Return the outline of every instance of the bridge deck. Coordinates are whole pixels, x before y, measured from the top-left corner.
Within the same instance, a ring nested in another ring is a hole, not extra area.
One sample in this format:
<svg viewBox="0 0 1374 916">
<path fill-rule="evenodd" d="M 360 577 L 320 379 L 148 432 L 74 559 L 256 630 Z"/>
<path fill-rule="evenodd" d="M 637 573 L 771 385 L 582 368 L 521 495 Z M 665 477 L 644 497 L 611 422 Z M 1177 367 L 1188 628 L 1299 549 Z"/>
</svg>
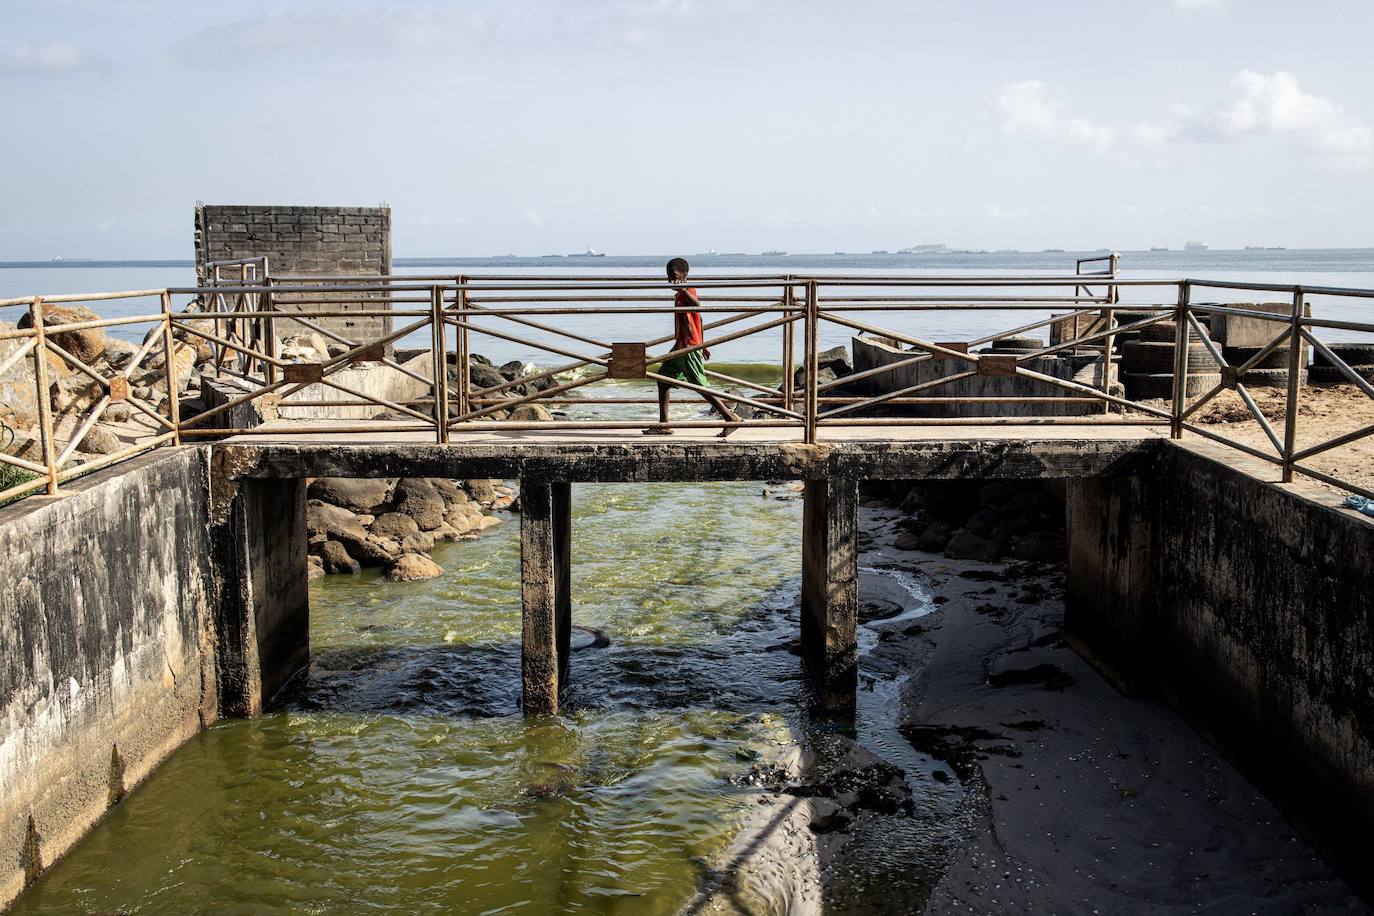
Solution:
<svg viewBox="0 0 1374 916">
<path fill-rule="evenodd" d="M 828 477 L 875 479 L 981 477 L 1070 477 L 1103 475 L 1150 456 L 1168 431 L 1163 427 L 1096 424 L 987 424 L 952 426 L 826 426 L 820 444 L 804 445 L 800 429 L 745 427 L 720 440 L 712 429 L 680 429 L 670 436 L 648 436 L 637 430 L 600 430 L 546 429 L 454 431 L 448 444 L 435 444 L 432 432 L 366 431 L 311 430 L 312 424 L 297 421 L 266 427 L 259 433 L 228 438 L 217 445 L 219 468 L 231 477 L 380 476 L 515 477 L 528 474 L 575 481 L 818 479 Z"/>
</svg>

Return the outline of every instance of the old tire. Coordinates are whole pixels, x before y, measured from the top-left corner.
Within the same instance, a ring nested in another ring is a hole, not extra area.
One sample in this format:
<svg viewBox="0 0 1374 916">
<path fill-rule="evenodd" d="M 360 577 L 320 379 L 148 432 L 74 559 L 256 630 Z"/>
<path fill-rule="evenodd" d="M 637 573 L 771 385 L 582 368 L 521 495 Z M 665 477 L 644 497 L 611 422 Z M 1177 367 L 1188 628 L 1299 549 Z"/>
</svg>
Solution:
<svg viewBox="0 0 1374 916">
<path fill-rule="evenodd" d="M 1281 346 L 1272 351 L 1253 368 L 1258 369 L 1287 369 L 1291 347 Z M 1224 355 L 1231 366 L 1238 367 L 1258 353 L 1263 348 L 1253 347 L 1228 347 L 1223 350 Z"/>
<path fill-rule="evenodd" d="M 1122 360 L 1126 372 L 1138 374 L 1173 373 L 1175 345 L 1171 342 L 1140 340 L 1123 345 Z M 1200 343 L 1189 346 L 1188 358 L 1190 372 L 1215 372 L 1219 366 L 1206 347 Z"/>
<path fill-rule="evenodd" d="M 1334 354 L 1352 367 L 1367 367 L 1374 366 L 1374 343 L 1336 343 L 1327 345 Z M 1314 364 L 1321 366 L 1330 366 L 1334 365 L 1318 350 L 1314 357 Z"/>
<path fill-rule="evenodd" d="M 1169 373 L 1125 373 L 1123 377 L 1128 400 L 1170 399 L 1173 395 L 1173 375 Z M 1186 396 L 1190 398 L 1199 396 L 1206 393 L 1220 383 L 1221 377 L 1219 373 L 1203 373 L 1187 375 Z"/>
<path fill-rule="evenodd" d="M 1311 383 L 1324 385 L 1343 384 L 1351 384 L 1350 380 L 1336 367 L 1328 365 L 1314 365 L 1308 371 L 1308 378 Z M 1351 366 L 1355 373 L 1367 381 L 1374 382 L 1374 365 L 1367 365 L 1363 366 Z"/>
<path fill-rule="evenodd" d="M 1140 330 L 1140 341 L 1163 341 L 1172 342 L 1177 338 L 1176 321 L 1162 321 L 1145 327 Z M 1189 338 L 1191 342 L 1200 343 L 1201 338 L 1190 326 L 1189 331 Z"/>
<path fill-rule="evenodd" d="M 1237 380 L 1248 388 L 1265 387 L 1272 387 L 1283 388 L 1287 387 L 1289 375 L 1288 370 L 1284 369 L 1253 369 L 1248 371 Z M 1307 380 L 1307 372 L 1300 370 L 1299 375 L 1299 385 L 1305 384 Z"/>
</svg>

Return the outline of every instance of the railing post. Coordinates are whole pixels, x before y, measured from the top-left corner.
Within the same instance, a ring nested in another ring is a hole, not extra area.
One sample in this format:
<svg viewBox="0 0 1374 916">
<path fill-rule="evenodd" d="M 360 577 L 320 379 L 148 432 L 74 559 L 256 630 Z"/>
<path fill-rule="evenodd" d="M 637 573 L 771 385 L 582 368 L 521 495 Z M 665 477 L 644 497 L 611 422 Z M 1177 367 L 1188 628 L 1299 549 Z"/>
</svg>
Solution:
<svg viewBox="0 0 1374 916">
<path fill-rule="evenodd" d="M 277 342 L 275 331 L 275 318 L 269 315 L 259 319 L 265 329 L 264 351 L 274 360 L 278 355 Z M 265 288 L 264 292 L 259 294 L 259 310 L 266 312 L 275 311 L 274 301 L 271 291 L 271 277 L 264 277 L 262 282 Z M 275 364 L 270 361 L 264 361 L 264 377 L 268 385 L 275 382 L 277 370 Z M 328 352 L 322 355 L 324 359 L 328 360 Z"/>
<path fill-rule="evenodd" d="M 783 365 L 784 383 L 782 387 L 783 397 L 783 409 L 793 410 L 795 381 L 794 376 L 795 322 L 789 322 L 783 327 Z M 784 317 L 791 317 L 795 305 L 792 275 L 786 275 L 783 295 Z"/>
<path fill-rule="evenodd" d="M 1107 299 L 1108 305 L 1103 311 L 1105 329 L 1109 332 L 1104 339 L 1104 354 L 1101 385 L 1104 395 L 1111 396 L 1111 386 L 1115 335 L 1111 333 L 1116 322 L 1113 306 L 1119 302 L 1119 287 L 1113 283 L 1109 288 Z M 1114 280 L 1118 274 L 1119 254 L 1113 252 L 1110 263 L 1111 276 Z M 1111 413 L 1112 403 L 1104 398 L 1101 409 L 1104 414 Z"/>
<path fill-rule="evenodd" d="M 817 440 L 817 377 L 818 337 L 818 292 L 817 283 L 814 279 L 807 281 L 805 321 L 806 325 L 804 362 L 805 367 L 804 410 L 805 426 L 805 444 L 815 444 Z"/>
<path fill-rule="evenodd" d="M 1171 439 L 1181 439 L 1183 432 L 1183 416 L 1187 400 L 1187 388 L 1189 333 L 1188 319 L 1191 289 L 1188 281 L 1184 280 L 1179 283 L 1178 303 L 1176 310 L 1176 328 L 1173 391 L 1173 403 L 1171 413 Z"/>
<path fill-rule="evenodd" d="M 171 293 L 164 289 L 161 295 L 163 348 L 164 352 L 164 371 L 167 387 L 169 418 L 173 426 L 173 444 L 181 445 L 180 433 L 181 425 L 179 407 L 179 399 L 174 362 L 174 342 L 171 326 Z"/>
<path fill-rule="evenodd" d="M 1301 360 L 1305 348 L 1303 344 L 1302 329 L 1305 307 L 1305 296 L 1301 287 L 1294 287 L 1289 343 L 1288 370 L 1288 379 L 1285 418 L 1285 432 L 1282 471 L 1282 482 L 1287 483 L 1292 482 L 1294 472 Z"/>
<path fill-rule="evenodd" d="M 461 275 L 456 278 L 457 282 L 455 301 L 458 324 L 456 341 L 457 345 L 456 372 L 459 387 L 457 412 L 460 417 L 471 411 L 471 391 L 469 366 L 471 357 L 469 329 L 468 329 L 466 277 Z"/>
<path fill-rule="evenodd" d="M 433 393 L 437 443 L 444 444 L 448 443 L 448 400 L 446 346 L 446 333 L 443 323 L 443 287 L 436 283 L 431 290 L 432 352 L 434 367 L 434 384 Z"/>
<path fill-rule="evenodd" d="M 47 493 L 54 496 L 58 491 L 58 482 L 51 410 L 51 396 L 47 367 L 48 354 L 43 313 L 43 302 L 41 297 L 34 297 L 31 306 L 35 336 L 34 353 L 40 440 L 47 477 Z"/>
</svg>

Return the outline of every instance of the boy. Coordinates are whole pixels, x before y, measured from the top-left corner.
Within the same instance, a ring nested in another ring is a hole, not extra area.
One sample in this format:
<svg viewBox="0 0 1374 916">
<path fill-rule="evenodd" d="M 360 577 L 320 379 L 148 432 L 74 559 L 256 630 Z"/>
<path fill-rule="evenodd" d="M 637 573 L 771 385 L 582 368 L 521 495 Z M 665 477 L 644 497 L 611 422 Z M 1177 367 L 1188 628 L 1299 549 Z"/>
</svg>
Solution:
<svg viewBox="0 0 1374 916">
<path fill-rule="evenodd" d="M 704 341 L 700 311 L 682 311 L 700 306 L 696 289 L 684 286 L 690 267 L 684 258 L 673 258 L 666 266 L 668 280 L 677 290 L 675 298 L 675 332 L 674 351 L 700 345 Z M 705 373 L 705 361 L 710 355 L 709 349 L 702 348 L 667 359 L 661 364 L 658 374 L 706 388 L 709 384 Z M 672 387 L 669 383 L 658 381 L 659 424 L 645 430 L 645 434 L 666 435 L 673 433 L 669 426 L 669 393 Z M 718 396 L 701 391 L 703 398 L 730 423 L 738 423 L 739 419 Z M 718 435 L 723 438 L 734 432 L 734 427 L 726 426 Z"/>
</svg>

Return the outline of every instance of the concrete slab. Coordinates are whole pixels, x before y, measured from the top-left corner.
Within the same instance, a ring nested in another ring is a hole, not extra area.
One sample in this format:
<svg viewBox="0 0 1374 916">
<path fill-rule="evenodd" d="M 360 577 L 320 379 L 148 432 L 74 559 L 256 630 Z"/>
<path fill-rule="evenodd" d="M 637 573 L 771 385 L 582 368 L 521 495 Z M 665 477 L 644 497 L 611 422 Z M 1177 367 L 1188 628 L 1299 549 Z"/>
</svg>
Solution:
<svg viewBox="0 0 1374 916">
<path fill-rule="evenodd" d="M 725 441 L 714 437 L 712 429 L 684 430 L 670 437 L 646 437 L 637 430 L 577 430 L 565 429 L 456 431 L 445 446 L 434 443 L 432 431 L 312 430 L 310 423 L 264 429 L 263 433 L 229 438 L 214 447 L 217 472 L 231 479 L 318 476 L 367 477 L 375 476 L 518 477 L 526 474 L 579 482 L 630 482 L 692 480 L 820 479 L 841 476 L 861 479 L 1078 477 L 1111 474 L 1149 457 L 1167 436 L 1167 428 L 1137 425 L 1020 423 L 1016 424 L 865 426 L 827 426 L 818 445 L 804 445 L 799 429 L 744 426 Z"/>
</svg>

